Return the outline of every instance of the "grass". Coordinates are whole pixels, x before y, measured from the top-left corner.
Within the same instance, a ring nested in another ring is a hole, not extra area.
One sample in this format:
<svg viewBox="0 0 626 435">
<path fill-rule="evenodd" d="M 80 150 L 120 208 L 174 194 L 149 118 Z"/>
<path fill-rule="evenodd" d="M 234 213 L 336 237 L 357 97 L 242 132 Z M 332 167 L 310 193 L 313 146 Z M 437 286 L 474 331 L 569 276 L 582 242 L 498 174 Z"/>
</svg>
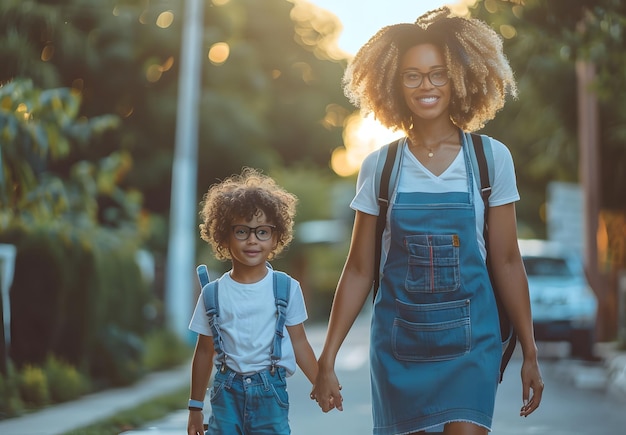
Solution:
<svg viewBox="0 0 626 435">
<path fill-rule="evenodd" d="M 63 435 L 117 435 L 125 431 L 129 431 L 143 426 L 155 420 L 161 419 L 173 411 L 181 409 L 181 405 L 187 402 L 189 394 L 189 387 L 185 387 L 174 392 L 161 396 L 156 397 L 152 400 L 143 403 L 133 408 L 122 411 L 112 416 L 97 423 L 81 428 L 64 433 Z M 181 427 L 181 434 L 185 431 L 185 427 Z"/>
</svg>

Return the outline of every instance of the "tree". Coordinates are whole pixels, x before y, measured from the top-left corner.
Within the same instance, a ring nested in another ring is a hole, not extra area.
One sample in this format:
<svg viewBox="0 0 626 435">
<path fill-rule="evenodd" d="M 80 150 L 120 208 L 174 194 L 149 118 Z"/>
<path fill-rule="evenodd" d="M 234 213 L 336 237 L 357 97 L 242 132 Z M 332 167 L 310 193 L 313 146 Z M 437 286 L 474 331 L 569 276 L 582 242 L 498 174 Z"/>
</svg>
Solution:
<svg viewBox="0 0 626 435">
<path fill-rule="evenodd" d="M 498 131 L 510 143 L 518 163 L 522 185 L 544 188 L 548 180 L 576 181 L 578 177 L 577 107 L 575 65 L 577 60 L 593 61 L 599 73 L 594 88 L 600 100 L 602 172 L 602 207 L 624 209 L 623 188 L 626 183 L 626 138 L 625 109 L 621 103 L 626 89 L 626 78 L 614 72 L 623 70 L 626 65 L 625 46 L 626 5 L 619 1 L 609 0 L 549 1 L 530 0 L 524 1 L 481 1 L 472 13 L 485 20 L 506 36 L 505 49 L 517 74 L 520 90 L 520 99 L 507 105 L 503 111 L 489 126 L 491 131 Z"/>
<path fill-rule="evenodd" d="M 548 181 L 578 181 L 579 156 L 576 64 L 582 62 L 593 65 L 597 73 L 591 90 L 599 100 L 599 149 L 600 207 L 598 228 L 588 228 L 598 245 L 588 248 L 600 258 L 586 258 L 587 274 L 600 300 L 601 337 L 610 337 L 615 333 L 617 320 L 617 277 L 620 270 L 626 269 L 626 246 L 623 235 L 626 230 L 626 204 L 623 199 L 626 182 L 626 110 L 622 103 L 626 90 L 626 79 L 623 74 L 615 74 L 626 67 L 625 47 L 626 5 L 616 0 L 581 0 L 574 2 L 559 0 L 550 1 L 528 0 L 524 2 L 488 0 L 480 3 L 473 13 L 484 19 L 506 36 L 505 47 L 520 81 L 520 100 L 504 109 L 502 115 L 488 127 L 497 129 L 514 149 L 521 187 L 534 192 L 533 209 L 538 210 Z M 597 264 L 603 265 L 599 274 Z M 527 208 L 525 217 L 531 216 Z"/>
<path fill-rule="evenodd" d="M 134 163 L 123 184 L 142 191 L 146 210 L 167 216 L 174 140 L 180 40 L 184 2 L 146 2 L 142 0 L 67 0 L 60 4 L 44 0 L 7 0 L 0 8 L 0 63 L 8 66 L 0 71 L 0 82 L 19 76 L 30 77 L 37 87 L 70 87 L 81 94 L 80 116 L 91 117 L 112 112 L 121 118 L 120 128 L 109 132 L 88 149 L 70 157 L 71 161 L 96 160 L 116 150 L 128 151 Z M 240 170 L 243 164 L 268 169 L 274 166 L 308 163 L 327 169 L 330 151 L 341 144 L 341 119 L 351 108 L 341 91 L 340 84 L 345 60 L 323 57 L 322 43 L 336 36 L 339 26 L 329 17 L 321 17 L 325 25 L 313 27 L 307 24 L 306 14 L 315 15 L 314 6 L 299 5 L 301 19 L 295 23 L 290 16 L 295 4 L 285 0 L 232 0 L 219 6 L 207 1 L 204 19 L 204 50 L 207 55 L 216 44 L 225 44 L 230 54 L 220 63 L 204 55 L 201 105 L 199 193 L 215 181 Z M 297 29 L 307 32 L 307 46 L 297 33 Z M 64 168 L 69 170 L 70 160 Z"/>
</svg>

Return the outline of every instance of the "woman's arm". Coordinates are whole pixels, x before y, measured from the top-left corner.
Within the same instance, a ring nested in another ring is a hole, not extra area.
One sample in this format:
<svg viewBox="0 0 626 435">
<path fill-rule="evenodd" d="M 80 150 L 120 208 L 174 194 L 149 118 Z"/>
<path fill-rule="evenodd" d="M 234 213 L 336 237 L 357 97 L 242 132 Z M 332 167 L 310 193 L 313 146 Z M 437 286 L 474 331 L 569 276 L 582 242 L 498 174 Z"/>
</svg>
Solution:
<svg viewBox="0 0 626 435">
<path fill-rule="evenodd" d="M 534 335 L 527 278 L 519 250 L 517 236 L 515 207 L 514 203 L 490 208 L 488 217 L 489 227 L 489 239 L 488 254 L 495 286 L 518 337 L 523 352 L 522 381 L 524 405 L 521 410 L 520 415 L 527 416 L 539 406 L 544 386 L 542 380 L 537 358 L 537 350 Z M 534 392 L 530 398 L 530 388 Z"/>
<path fill-rule="evenodd" d="M 314 383 L 317 375 L 317 360 L 313 350 L 307 338 L 304 325 L 302 323 L 292 326 L 286 326 L 293 346 L 297 364 L 312 384 Z"/>
<path fill-rule="evenodd" d="M 198 337 L 192 361 L 190 393 L 190 398 L 196 400 L 204 402 L 205 396 L 213 365 L 212 361 L 214 352 L 213 341 L 213 337 L 198 334 Z M 187 431 L 188 435 L 200 435 L 204 434 L 204 426 L 203 415 L 201 411 L 189 411 L 188 426 Z"/>
<path fill-rule="evenodd" d="M 349 253 L 334 296 L 324 347 L 319 359 L 318 373 L 312 395 L 318 402 L 323 411 L 327 412 L 334 407 L 342 411 L 342 398 L 340 392 L 340 387 L 334 371 L 335 360 L 339 349 L 363 306 L 372 286 L 374 274 L 375 229 L 377 216 L 370 215 L 357 211 L 355 219 Z"/>
</svg>

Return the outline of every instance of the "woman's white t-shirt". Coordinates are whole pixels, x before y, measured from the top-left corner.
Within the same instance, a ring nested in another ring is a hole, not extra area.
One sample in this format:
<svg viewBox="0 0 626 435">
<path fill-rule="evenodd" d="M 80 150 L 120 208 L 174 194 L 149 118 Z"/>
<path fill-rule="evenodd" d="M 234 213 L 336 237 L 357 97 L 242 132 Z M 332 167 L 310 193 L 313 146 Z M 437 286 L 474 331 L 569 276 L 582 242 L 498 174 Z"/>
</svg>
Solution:
<svg viewBox="0 0 626 435">
<path fill-rule="evenodd" d="M 274 338 L 276 319 L 276 308 L 273 287 L 273 272 L 269 268 L 266 276 L 256 283 L 244 284 L 234 281 L 228 272 L 221 276 L 218 281 L 219 324 L 228 367 L 241 374 L 255 373 L 269 368 L 272 342 Z M 296 362 L 293 347 L 286 327 L 302 323 L 308 318 L 300 283 L 291 277 L 290 293 L 282 342 L 282 356 L 278 365 L 286 369 L 288 377 L 296 371 Z M 198 300 L 189 325 L 191 331 L 208 336 L 212 336 L 211 330 L 201 294 Z M 219 363 L 214 358 L 214 364 Z"/>
<path fill-rule="evenodd" d="M 401 169 L 397 187 L 390 201 L 389 214 L 397 192 L 420 192 L 431 193 L 468 192 L 467 175 L 464 153 L 461 149 L 455 159 L 443 173 L 437 176 L 432 173 L 420 163 L 406 145 L 399 148 L 403 152 Z M 490 208 L 514 202 L 520 199 L 516 184 L 515 170 L 511 153 L 505 145 L 490 137 L 494 160 L 494 173 L 492 190 L 489 200 Z M 357 181 L 356 195 L 350 205 L 352 209 L 376 216 L 380 213 L 375 190 L 375 175 L 379 150 L 369 154 L 362 164 Z M 474 204 L 476 219 L 476 232 L 482 257 L 486 259 L 486 253 L 483 235 L 484 207 L 480 192 L 480 186 L 472 179 L 474 190 Z M 383 264 L 390 245 L 389 217 L 383 236 L 383 252 L 381 264 Z"/>
</svg>

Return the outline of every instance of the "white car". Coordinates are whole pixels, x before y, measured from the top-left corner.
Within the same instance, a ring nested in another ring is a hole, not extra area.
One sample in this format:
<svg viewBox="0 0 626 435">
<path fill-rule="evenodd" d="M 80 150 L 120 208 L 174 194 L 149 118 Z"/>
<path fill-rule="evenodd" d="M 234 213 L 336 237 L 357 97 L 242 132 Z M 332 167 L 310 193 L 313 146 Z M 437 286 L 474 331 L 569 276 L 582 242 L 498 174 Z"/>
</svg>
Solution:
<svg viewBox="0 0 626 435">
<path fill-rule="evenodd" d="M 543 240 L 520 240 L 519 244 L 528 279 L 535 335 L 536 341 L 568 341 L 571 345 L 571 356 L 592 359 L 595 339 L 595 332 L 598 302 L 595 294 L 589 285 L 585 276 L 581 259 L 573 254 L 571 249 L 567 249 L 560 244 Z"/>
</svg>

